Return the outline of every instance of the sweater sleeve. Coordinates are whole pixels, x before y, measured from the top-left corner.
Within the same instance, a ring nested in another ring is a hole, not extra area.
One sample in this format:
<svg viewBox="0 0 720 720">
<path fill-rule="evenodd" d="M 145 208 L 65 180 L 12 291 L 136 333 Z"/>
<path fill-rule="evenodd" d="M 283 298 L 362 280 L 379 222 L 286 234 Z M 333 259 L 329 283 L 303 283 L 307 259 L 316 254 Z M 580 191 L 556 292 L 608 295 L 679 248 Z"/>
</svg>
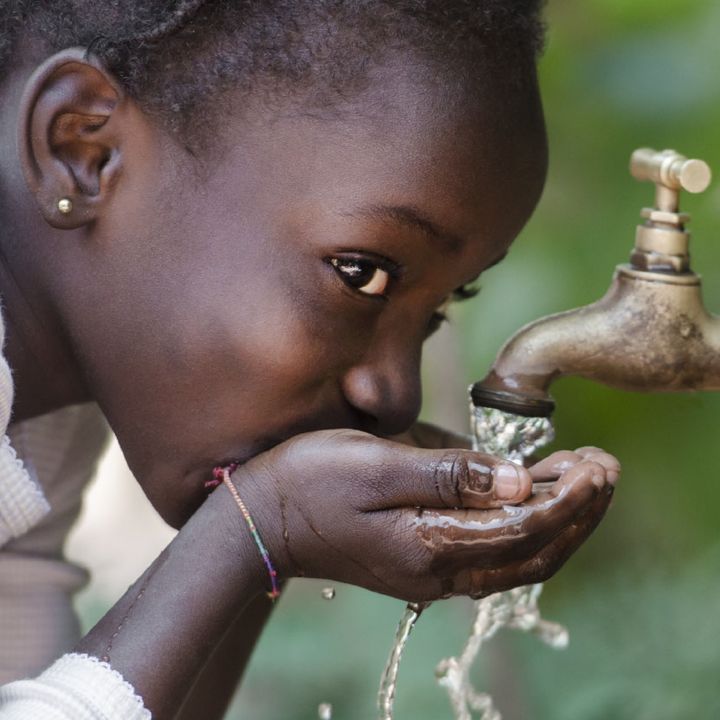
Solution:
<svg viewBox="0 0 720 720">
<path fill-rule="evenodd" d="M 37 524 L 50 511 L 50 507 L 36 479 L 30 474 L 16 454 L 7 435 L 0 439 L 0 508 L 0 548 L 13 538 L 21 537 Z M 2 384 L 0 380 L 0 397 L 2 394 Z"/>
<path fill-rule="evenodd" d="M 58 660 L 37 678 L 12 682 L 0 688 L 0 720 L 151 720 L 151 715 L 131 685 L 106 663 L 88 655 L 68 654 Z"/>
<path fill-rule="evenodd" d="M 34 526 L 49 512 L 50 508 L 36 479 L 32 477 L 21 461 L 17 457 L 6 434 L 10 420 L 14 395 L 13 381 L 10 369 L 2 351 L 5 333 L 4 321 L 0 318 L 0 479 L 0 548 L 10 540 L 21 536 Z"/>
</svg>

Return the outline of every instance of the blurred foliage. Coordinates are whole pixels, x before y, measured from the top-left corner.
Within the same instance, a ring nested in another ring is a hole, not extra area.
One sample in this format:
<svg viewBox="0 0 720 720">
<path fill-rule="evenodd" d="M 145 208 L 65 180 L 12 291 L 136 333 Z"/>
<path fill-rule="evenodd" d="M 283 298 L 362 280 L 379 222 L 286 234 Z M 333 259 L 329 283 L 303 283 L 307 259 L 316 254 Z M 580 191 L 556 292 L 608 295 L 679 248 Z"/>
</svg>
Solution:
<svg viewBox="0 0 720 720">
<path fill-rule="evenodd" d="M 680 571 L 660 561 L 635 572 L 624 562 L 598 578 L 566 588 L 566 595 L 550 611 L 572 628 L 572 647 L 567 651 L 551 655 L 530 638 L 516 636 L 512 645 L 515 675 L 522 680 L 532 712 L 525 717 L 560 720 L 677 720 L 681 718 L 708 719 L 720 717 L 720 696 L 717 691 L 717 671 L 720 658 L 720 620 L 713 603 L 720 589 L 720 551 L 701 551 Z"/>
<path fill-rule="evenodd" d="M 543 598 L 547 616 L 571 627 L 571 648 L 559 654 L 529 638 L 513 638 L 495 647 L 477 684 L 495 686 L 507 718 L 567 720 L 705 718 L 720 717 L 716 679 L 720 661 L 720 621 L 714 607 L 720 587 L 718 512 L 720 504 L 720 445 L 716 435 L 720 413 L 720 396 L 643 396 L 623 393 L 569 378 L 556 384 L 558 448 L 594 444 L 613 450 L 623 461 L 625 475 L 609 516 L 592 539 L 548 585 Z M 463 386 L 485 373 L 501 343 L 522 324 L 542 315 L 595 301 L 607 290 L 615 264 L 627 261 L 640 208 L 652 202 L 653 186 L 636 183 L 626 170 L 630 153 L 636 146 L 671 147 L 708 161 L 720 175 L 720 4 L 715 0 L 549 0 L 549 45 L 541 67 L 551 152 L 549 183 L 537 212 L 507 260 L 487 275 L 480 298 L 457 311 L 464 377 L 457 380 Z M 374 692 L 402 603 L 344 587 L 332 604 L 320 599 L 319 586 L 306 582 L 293 589 L 262 641 L 243 692 L 237 717 L 316 719 L 318 702 L 333 702 L 337 720 L 367 720 L 374 717 Z M 401 677 L 397 718 L 436 720 L 450 716 L 443 693 L 434 686 L 433 669 L 436 660 L 459 649 L 468 627 L 468 603 L 461 600 L 435 605 L 418 624 Z M 684 198 L 684 208 L 693 214 L 693 267 L 704 275 L 707 307 L 720 309 L 720 181 L 703 195 Z"/>
</svg>

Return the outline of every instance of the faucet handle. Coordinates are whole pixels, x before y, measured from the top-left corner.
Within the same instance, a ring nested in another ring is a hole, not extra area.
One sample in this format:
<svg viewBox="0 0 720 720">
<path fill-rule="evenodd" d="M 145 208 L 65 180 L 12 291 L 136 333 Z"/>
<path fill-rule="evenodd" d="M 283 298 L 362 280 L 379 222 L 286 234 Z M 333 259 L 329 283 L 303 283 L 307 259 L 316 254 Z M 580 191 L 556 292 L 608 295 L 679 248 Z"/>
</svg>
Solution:
<svg viewBox="0 0 720 720">
<path fill-rule="evenodd" d="M 630 162 L 630 172 L 635 179 L 642 181 L 651 181 L 655 183 L 655 202 L 653 208 L 643 208 L 640 215 L 646 221 L 637 227 L 635 247 L 631 255 L 631 266 L 636 270 L 669 273 L 690 273 L 688 246 L 690 236 L 684 227 L 690 219 L 688 214 L 679 212 L 679 196 L 681 189 L 695 194 L 704 191 L 711 181 L 711 172 L 707 163 L 698 159 L 689 159 L 673 150 L 657 151 L 646 147 L 633 151 Z"/>
<path fill-rule="evenodd" d="M 630 171 L 632 176 L 639 181 L 651 181 L 657 184 L 657 205 L 659 210 L 676 212 L 678 205 L 678 191 L 683 190 L 693 193 L 703 192 L 710 184 L 712 175 L 708 163 L 698 159 L 689 159 L 673 150 L 669 149 L 658 151 L 648 148 L 643 148 L 633 151 L 630 162 Z"/>
</svg>

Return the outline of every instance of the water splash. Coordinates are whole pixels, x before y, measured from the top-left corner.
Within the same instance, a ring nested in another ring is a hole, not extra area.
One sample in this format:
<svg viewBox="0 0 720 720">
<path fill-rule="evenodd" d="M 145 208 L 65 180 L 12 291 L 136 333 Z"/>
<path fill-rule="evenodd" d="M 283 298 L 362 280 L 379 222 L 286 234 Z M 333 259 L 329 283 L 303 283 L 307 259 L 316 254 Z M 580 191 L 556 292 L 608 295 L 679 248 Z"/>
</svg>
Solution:
<svg viewBox="0 0 720 720">
<path fill-rule="evenodd" d="M 436 675 L 438 682 L 448 693 L 455 720 L 471 720 L 475 712 L 481 720 L 501 720 L 501 715 L 494 705 L 491 696 L 475 689 L 470 680 L 470 672 L 483 644 L 504 627 L 536 634 L 542 641 L 555 648 L 565 648 L 568 643 L 568 633 L 562 626 L 542 619 L 537 604 L 543 585 L 537 584 L 492 595 L 474 602 L 474 617 L 469 638 L 460 655 L 442 660 L 437 666 Z M 471 403 L 471 424 L 474 449 L 521 463 L 539 449 L 553 440 L 554 434 L 550 420 L 545 418 L 530 418 L 490 408 L 476 407 Z M 378 697 L 379 720 L 393 720 L 393 710 L 399 667 L 408 638 L 420 614 L 430 603 L 408 605 L 401 619 L 381 681 Z"/>
<path fill-rule="evenodd" d="M 490 595 L 474 602 L 474 617 L 469 638 L 459 656 L 442 660 L 435 669 L 438 682 L 448 693 L 455 720 L 472 720 L 473 712 L 482 720 L 501 720 L 501 715 L 494 705 L 490 695 L 475 689 L 470 679 L 470 671 L 484 643 L 504 627 L 533 633 L 550 646 L 559 649 L 567 646 L 569 638 L 566 628 L 542 618 L 538 606 L 542 585 L 536 584 Z M 551 420 L 544 418 L 529 418 L 489 408 L 477 407 L 471 404 L 471 422 L 474 449 L 485 452 L 517 462 L 522 462 L 554 438 Z"/>
<path fill-rule="evenodd" d="M 318 707 L 318 716 L 319 720 L 332 720 L 333 710 L 331 703 L 321 703 Z"/>
<path fill-rule="evenodd" d="M 417 620 L 425 608 L 429 606 L 429 603 L 409 603 L 406 608 L 397 628 L 393 644 L 381 680 L 378 696 L 379 720 L 393 720 L 393 710 L 398 673 L 404 650 L 411 632 Z"/>
<path fill-rule="evenodd" d="M 437 681 L 448 693 L 455 720 L 472 720 L 474 711 L 481 720 L 501 720 L 501 715 L 494 705 L 490 695 L 476 690 L 472 685 L 469 674 L 483 644 L 504 627 L 534 633 L 553 648 L 565 648 L 568 643 L 568 633 L 564 627 L 541 618 L 537 603 L 542 587 L 541 583 L 494 594 L 475 602 L 473 623 L 469 639 L 459 656 L 441 660 L 436 669 Z"/>
<path fill-rule="evenodd" d="M 524 417 L 492 408 L 478 407 L 471 403 L 470 408 L 470 417 L 473 442 L 473 449 L 520 463 L 554 440 L 554 430 L 550 419 L 541 417 Z"/>
</svg>

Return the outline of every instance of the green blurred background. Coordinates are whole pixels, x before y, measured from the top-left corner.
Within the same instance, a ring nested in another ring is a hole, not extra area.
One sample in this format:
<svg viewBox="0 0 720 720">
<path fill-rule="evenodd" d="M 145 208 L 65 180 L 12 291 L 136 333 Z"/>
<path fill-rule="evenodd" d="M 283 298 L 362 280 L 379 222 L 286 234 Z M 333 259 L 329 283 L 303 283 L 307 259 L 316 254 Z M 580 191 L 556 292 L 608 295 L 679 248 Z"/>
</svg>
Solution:
<svg viewBox="0 0 720 720">
<path fill-rule="evenodd" d="M 590 541 L 546 587 L 542 600 L 545 615 L 570 627 L 572 644 L 566 651 L 551 651 L 534 639 L 509 633 L 493 643 L 475 677 L 478 687 L 493 689 L 506 720 L 653 720 L 720 718 L 720 611 L 720 483 L 720 397 L 712 395 L 646 396 L 623 393 L 569 378 L 555 384 L 557 448 L 596 444 L 611 450 L 623 461 L 624 477 L 608 517 Z M 709 162 L 720 178 L 720 2 L 713 0 L 550 0 L 548 49 L 540 66 L 551 148 L 550 177 L 541 205 L 506 261 L 486 275 L 480 297 L 455 311 L 453 325 L 434 338 L 428 352 L 424 417 L 465 429 L 465 386 L 485 373 L 501 343 L 523 323 L 542 315 L 595 301 L 607 290 L 615 264 L 627 261 L 640 208 L 653 202 L 653 187 L 630 179 L 627 169 L 630 152 L 638 146 L 669 147 Z M 321 583 L 297 581 L 283 599 L 257 651 L 232 718 L 314 720 L 319 702 L 333 703 L 335 720 L 368 720 L 374 717 L 377 684 L 403 603 L 340 585 L 334 602 L 320 599 Z M 397 720 L 440 720 L 451 716 L 444 693 L 434 685 L 435 662 L 459 650 L 468 632 L 470 602 L 460 599 L 434 605 L 419 622 L 401 672 L 396 714 Z M 702 195 L 684 197 L 683 208 L 691 213 L 693 268 L 704 275 L 707 307 L 720 309 L 720 181 Z"/>
</svg>

